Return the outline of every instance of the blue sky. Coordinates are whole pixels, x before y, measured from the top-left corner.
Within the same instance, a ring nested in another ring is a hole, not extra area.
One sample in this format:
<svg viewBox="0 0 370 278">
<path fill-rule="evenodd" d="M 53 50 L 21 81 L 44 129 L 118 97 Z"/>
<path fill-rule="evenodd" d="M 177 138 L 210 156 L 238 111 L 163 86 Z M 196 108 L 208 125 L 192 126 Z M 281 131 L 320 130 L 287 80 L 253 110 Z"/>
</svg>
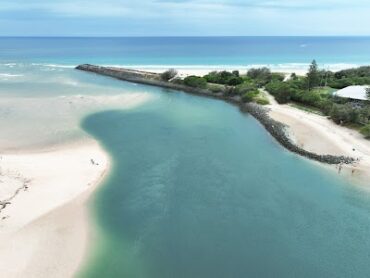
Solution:
<svg viewBox="0 0 370 278">
<path fill-rule="evenodd" d="M 370 0 L 213 0 L 72 0 L 1 0 L 0 7 L 0 35 L 5 36 L 142 36 L 242 35 L 370 35 Z"/>
</svg>

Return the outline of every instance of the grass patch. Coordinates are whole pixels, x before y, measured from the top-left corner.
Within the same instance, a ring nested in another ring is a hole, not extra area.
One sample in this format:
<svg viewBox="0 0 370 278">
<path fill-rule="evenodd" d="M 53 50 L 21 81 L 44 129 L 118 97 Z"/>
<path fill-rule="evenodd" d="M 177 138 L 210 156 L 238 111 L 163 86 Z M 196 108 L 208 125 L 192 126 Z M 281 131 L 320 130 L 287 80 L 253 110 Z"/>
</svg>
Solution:
<svg viewBox="0 0 370 278">
<path fill-rule="evenodd" d="M 338 90 L 335 89 L 327 86 L 325 87 L 321 87 L 313 89 L 312 92 L 317 93 L 321 95 L 331 95 L 336 91 Z"/>
</svg>

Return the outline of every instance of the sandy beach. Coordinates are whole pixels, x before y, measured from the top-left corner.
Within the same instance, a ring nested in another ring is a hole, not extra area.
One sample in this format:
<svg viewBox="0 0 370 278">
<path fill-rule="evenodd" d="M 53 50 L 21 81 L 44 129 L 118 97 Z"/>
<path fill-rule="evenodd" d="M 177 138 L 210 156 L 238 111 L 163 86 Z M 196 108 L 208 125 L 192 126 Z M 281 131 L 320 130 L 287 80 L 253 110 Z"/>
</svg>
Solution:
<svg viewBox="0 0 370 278">
<path fill-rule="evenodd" d="M 0 270 L 4 277 L 23 277 L 27 272 L 27 277 L 69 277 L 74 274 L 84 257 L 87 245 L 88 231 L 88 215 L 86 204 L 88 198 L 107 172 L 109 165 L 109 159 L 100 146 L 92 140 L 88 140 L 83 144 L 62 146 L 56 150 L 35 152 L 27 154 L 15 154 L 3 155 L 0 160 L 1 170 L 0 182 L 7 182 L 7 188 L 2 188 L 1 196 L 6 196 L 5 201 L 10 203 L 1 211 L 0 230 Z"/>
<path fill-rule="evenodd" d="M 189 68 L 179 67 L 174 67 L 178 72 L 178 76 L 182 78 L 192 75 L 201 76 L 207 75 L 209 72 L 216 71 L 222 71 L 224 70 L 229 71 L 238 70 L 240 74 L 246 74 L 250 67 L 215 67 L 210 66 L 210 67 Z M 284 74 L 288 76 L 292 73 L 294 72 L 298 75 L 305 75 L 307 71 L 306 69 L 305 69 L 283 68 L 285 69 L 274 69 L 273 72 L 278 72 Z M 161 73 L 167 70 L 168 70 L 168 68 L 162 67 L 150 67 L 142 68 L 144 67 L 140 68 L 135 68 L 135 69 L 143 71 L 148 71 L 156 73 Z"/>
<path fill-rule="evenodd" d="M 359 160 L 351 165 L 343 165 L 340 172 L 338 166 L 329 167 L 348 178 L 357 180 L 363 183 L 369 182 L 370 174 L 370 141 L 366 139 L 357 131 L 336 124 L 329 119 L 323 116 L 298 109 L 289 105 L 280 105 L 269 95 L 270 105 L 268 106 L 270 109 L 269 115 L 274 119 L 287 125 L 287 129 L 292 140 L 298 145 L 304 149 L 319 154 L 343 155 L 352 157 Z"/>
<path fill-rule="evenodd" d="M 43 97 L 39 98 L 17 97 L 1 97 L 0 106 L 4 111 L 11 111 L 1 124 L 4 131 L 0 140 L 0 277 L 72 277 L 86 258 L 87 249 L 90 245 L 88 239 L 92 231 L 87 203 L 91 194 L 102 181 L 109 170 L 110 163 L 108 155 L 97 142 L 81 130 L 80 121 L 85 115 L 106 109 L 131 109 L 151 98 L 146 92 L 107 96 L 91 96 L 85 95 L 62 97 Z"/>
<path fill-rule="evenodd" d="M 306 74 L 310 65 L 308 63 L 306 66 L 300 65 L 287 65 L 280 67 L 274 67 L 270 65 L 237 66 L 228 65 L 222 66 L 223 65 L 214 66 L 179 66 L 175 65 L 171 66 L 148 66 L 144 67 L 136 66 L 135 67 L 122 65 L 117 67 L 130 68 L 143 71 L 148 71 L 156 73 L 162 73 L 170 68 L 174 68 L 178 71 L 178 75 L 183 78 L 190 75 L 202 76 L 206 75 L 210 72 L 215 71 L 224 71 L 222 70 L 231 71 L 238 70 L 242 74 L 246 74 L 249 69 L 254 68 L 266 67 L 270 68 L 272 72 L 281 73 L 289 77 L 293 73 L 302 76 Z M 353 67 L 356 67 L 356 65 L 346 64 L 339 64 L 325 67 L 326 69 L 334 72 Z"/>
</svg>

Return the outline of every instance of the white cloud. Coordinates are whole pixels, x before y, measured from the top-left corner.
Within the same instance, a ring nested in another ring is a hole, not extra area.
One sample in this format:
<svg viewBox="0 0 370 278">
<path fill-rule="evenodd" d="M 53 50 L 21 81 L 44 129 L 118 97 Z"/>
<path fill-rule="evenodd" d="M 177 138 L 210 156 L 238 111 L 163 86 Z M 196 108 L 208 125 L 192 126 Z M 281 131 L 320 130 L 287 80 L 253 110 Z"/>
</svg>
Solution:
<svg viewBox="0 0 370 278">
<path fill-rule="evenodd" d="M 370 0 L 324 0 L 320 1 L 306 0 L 146 0 L 137 1 L 125 0 L 0 0 L 0 20 L 7 20 L 7 27 L 0 26 L 0 35 L 2 30 L 9 30 L 9 26 L 18 26 L 20 31 L 24 25 L 24 30 L 41 31 L 39 26 L 55 24 L 55 33 L 59 27 L 64 32 L 94 33 L 96 29 L 103 30 L 103 28 L 118 35 L 249 35 L 321 35 L 325 34 L 336 35 L 340 34 L 347 35 L 369 34 L 370 18 L 365 14 L 370 14 Z M 73 19 L 75 30 L 60 27 L 66 24 Z"/>
</svg>

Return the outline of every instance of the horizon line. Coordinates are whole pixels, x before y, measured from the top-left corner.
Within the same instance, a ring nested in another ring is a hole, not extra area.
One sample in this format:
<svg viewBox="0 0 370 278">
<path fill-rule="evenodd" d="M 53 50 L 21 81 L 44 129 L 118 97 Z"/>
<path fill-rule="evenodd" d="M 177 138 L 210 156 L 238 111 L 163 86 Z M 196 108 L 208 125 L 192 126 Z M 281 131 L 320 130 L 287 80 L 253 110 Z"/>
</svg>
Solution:
<svg viewBox="0 0 370 278">
<path fill-rule="evenodd" d="M 288 38 L 300 38 L 298 37 L 307 38 L 351 38 L 370 38 L 370 35 L 190 35 L 176 36 L 168 35 L 150 36 L 134 35 L 124 36 L 126 35 L 118 36 L 114 35 L 110 36 L 80 35 L 62 35 L 58 36 L 36 35 L 0 35 L 0 38 L 241 38 L 252 37 L 259 38 L 257 37 L 264 38 L 271 38 L 275 37 Z"/>
</svg>

